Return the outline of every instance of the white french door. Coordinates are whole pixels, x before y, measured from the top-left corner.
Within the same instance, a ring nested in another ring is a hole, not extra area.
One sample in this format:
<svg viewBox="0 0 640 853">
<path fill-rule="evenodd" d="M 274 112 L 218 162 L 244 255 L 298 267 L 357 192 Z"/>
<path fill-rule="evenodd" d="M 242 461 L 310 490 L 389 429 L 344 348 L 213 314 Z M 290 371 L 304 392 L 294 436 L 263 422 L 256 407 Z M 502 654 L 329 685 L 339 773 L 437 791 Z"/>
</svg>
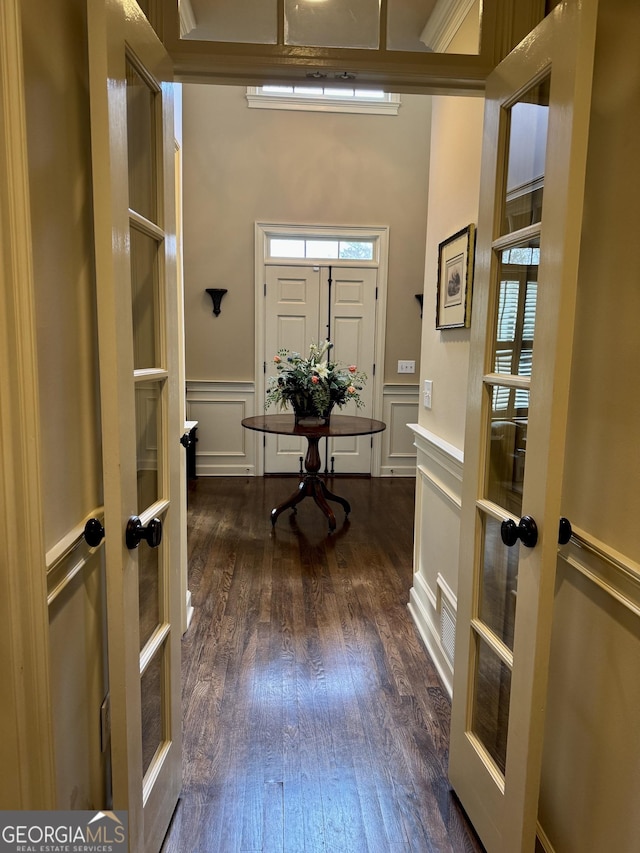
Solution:
<svg viewBox="0 0 640 853">
<path fill-rule="evenodd" d="M 180 573 L 180 511 L 178 502 L 182 424 L 178 382 L 178 290 L 176 286 L 173 110 L 170 60 L 138 6 L 127 0 L 87 0 L 89 56 L 101 404 L 103 443 L 109 692 L 111 707 L 111 742 L 113 807 L 129 811 L 130 850 L 154 852 L 160 849 L 181 787 Z"/>
<path fill-rule="evenodd" d="M 461 547 L 449 774 L 452 784 L 489 853 L 533 853 L 535 841 L 562 480 L 564 448 L 591 91 L 597 0 L 561 4 L 490 74 L 487 85 L 466 438 Z"/>
<path fill-rule="evenodd" d="M 312 341 L 321 341 L 328 337 L 334 344 L 330 357 L 346 364 L 355 364 L 369 376 L 361 396 L 365 404 L 360 410 L 352 403 L 337 411 L 342 414 L 356 414 L 373 417 L 373 380 L 376 320 L 376 294 L 377 272 L 375 268 L 307 265 L 267 265 L 266 269 L 265 308 L 265 366 L 267 377 L 273 371 L 273 357 L 281 347 L 305 354 Z M 371 440 L 369 436 L 331 439 L 323 453 L 327 453 L 326 468 L 337 473 L 371 473 Z M 300 438 L 273 435 L 265 438 L 265 473 L 296 473 L 300 468 L 300 460 L 306 451 Z"/>
</svg>

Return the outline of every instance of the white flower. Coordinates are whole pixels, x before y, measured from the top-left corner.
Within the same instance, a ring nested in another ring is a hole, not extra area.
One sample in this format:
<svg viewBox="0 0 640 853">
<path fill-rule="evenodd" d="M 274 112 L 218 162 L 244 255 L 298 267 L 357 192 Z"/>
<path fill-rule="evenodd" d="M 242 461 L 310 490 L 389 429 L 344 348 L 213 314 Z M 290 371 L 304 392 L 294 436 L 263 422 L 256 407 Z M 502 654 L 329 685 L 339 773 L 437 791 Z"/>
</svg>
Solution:
<svg viewBox="0 0 640 853">
<path fill-rule="evenodd" d="M 328 378 L 329 373 L 329 369 L 325 360 L 324 362 L 318 364 L 313 368 L 315 373 L 321 378 L 324 379 Z"/>
</svg>

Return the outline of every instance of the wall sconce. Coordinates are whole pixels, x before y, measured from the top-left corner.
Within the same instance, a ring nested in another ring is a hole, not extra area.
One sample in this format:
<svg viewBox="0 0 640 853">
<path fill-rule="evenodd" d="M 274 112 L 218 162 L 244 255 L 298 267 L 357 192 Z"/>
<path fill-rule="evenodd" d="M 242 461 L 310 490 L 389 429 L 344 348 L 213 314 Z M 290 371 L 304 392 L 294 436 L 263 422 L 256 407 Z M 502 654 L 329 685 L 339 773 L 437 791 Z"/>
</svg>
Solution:
<svg viewBox="0 0 640 853">
<path fill-rule="evenodd" d="M 415 294 L 415 299 L 419 302 L 420 308 L 420 316 L 422 319 L 423 313 L 423 294 L 421 293 L 419 294 Z"/>
<path fill-rule="evenodd" d="M 227 293 L 227 289 L 207 288 L 206 291 L 210 296 L 212 300 L 213 306 L 213 315 L 218 316 L 221 312 L 221 301 L 223 296 Z"/>
</svg>

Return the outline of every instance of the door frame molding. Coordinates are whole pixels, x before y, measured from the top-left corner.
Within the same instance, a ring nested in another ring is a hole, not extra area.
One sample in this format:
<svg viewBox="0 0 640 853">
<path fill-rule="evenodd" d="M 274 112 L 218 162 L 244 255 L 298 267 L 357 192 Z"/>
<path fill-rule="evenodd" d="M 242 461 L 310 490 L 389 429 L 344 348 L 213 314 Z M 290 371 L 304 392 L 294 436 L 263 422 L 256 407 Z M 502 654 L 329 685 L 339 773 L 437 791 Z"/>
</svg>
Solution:
<svg viewBox="0 0 640 853">
<path fill-rule="evenodd" d="M 40 452 L 37 333 L 34 289 L 20 0 L 7 0 L 0 5 L 0 138 L 0 355 L 0 469 L 0 564 L 4 567 L 0 581 L 0 636 L 3 648 L 12 650 L 0 662 L 0 676 L 6 692 L 0 716 L 6 742 L 4 783 L 0 784 L 6 809 L 55 809 L 55 766 L 49 668 L 49 627 Z"/>
<path fill-rule="evenodd" d="M 266 266 L 274 264 L 281 266 L 329 266 L 328 259 L 284 259 L 270 260 L 268 254 L 268 242 L 271 237 L 331 238 L 360 240 L 369 238 L 374 240 L 374 257 L 372 261 L 361 260 L 342 260 L 331 262 L 331 266 L 350 267 L 365 267 L 378 269 L 374 353 L 376 372 L 370 379 L 373 393 L 372 406 L 372 418 L 381 419 L 383 408 L 384 365 L 388 271 L 389 226 L 337 226 L 255 222 L 255 368 L 256 410 L 262 411 L 265 397 L 265 373 L 263 368 L 265 339 L 265 305 L 264 294 Z M 381 461 L 381 445 L 379 441 L 373 441 L 371 462 L 371 476 L 380 477 Z M 256 432 L 256 476 L 264 476 L 264 447 Z"/>
</svg>

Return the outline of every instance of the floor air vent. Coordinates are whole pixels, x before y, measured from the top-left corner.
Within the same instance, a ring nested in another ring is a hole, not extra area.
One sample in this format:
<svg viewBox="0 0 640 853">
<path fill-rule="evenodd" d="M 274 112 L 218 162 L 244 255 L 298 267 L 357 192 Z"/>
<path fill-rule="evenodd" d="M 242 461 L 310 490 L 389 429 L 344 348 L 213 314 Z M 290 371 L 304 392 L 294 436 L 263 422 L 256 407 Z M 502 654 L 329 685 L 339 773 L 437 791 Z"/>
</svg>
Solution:
<svg viewBox="0 0 640 853">
<path fill-rule="evenodd" d="M 455 636 L 455 623 L 456 615 L 454 610 L 444 596 L 440 596 L 440 639 L 443 650 L 449 662 L 453 665 L 454 658 Z"/>
</svg>

